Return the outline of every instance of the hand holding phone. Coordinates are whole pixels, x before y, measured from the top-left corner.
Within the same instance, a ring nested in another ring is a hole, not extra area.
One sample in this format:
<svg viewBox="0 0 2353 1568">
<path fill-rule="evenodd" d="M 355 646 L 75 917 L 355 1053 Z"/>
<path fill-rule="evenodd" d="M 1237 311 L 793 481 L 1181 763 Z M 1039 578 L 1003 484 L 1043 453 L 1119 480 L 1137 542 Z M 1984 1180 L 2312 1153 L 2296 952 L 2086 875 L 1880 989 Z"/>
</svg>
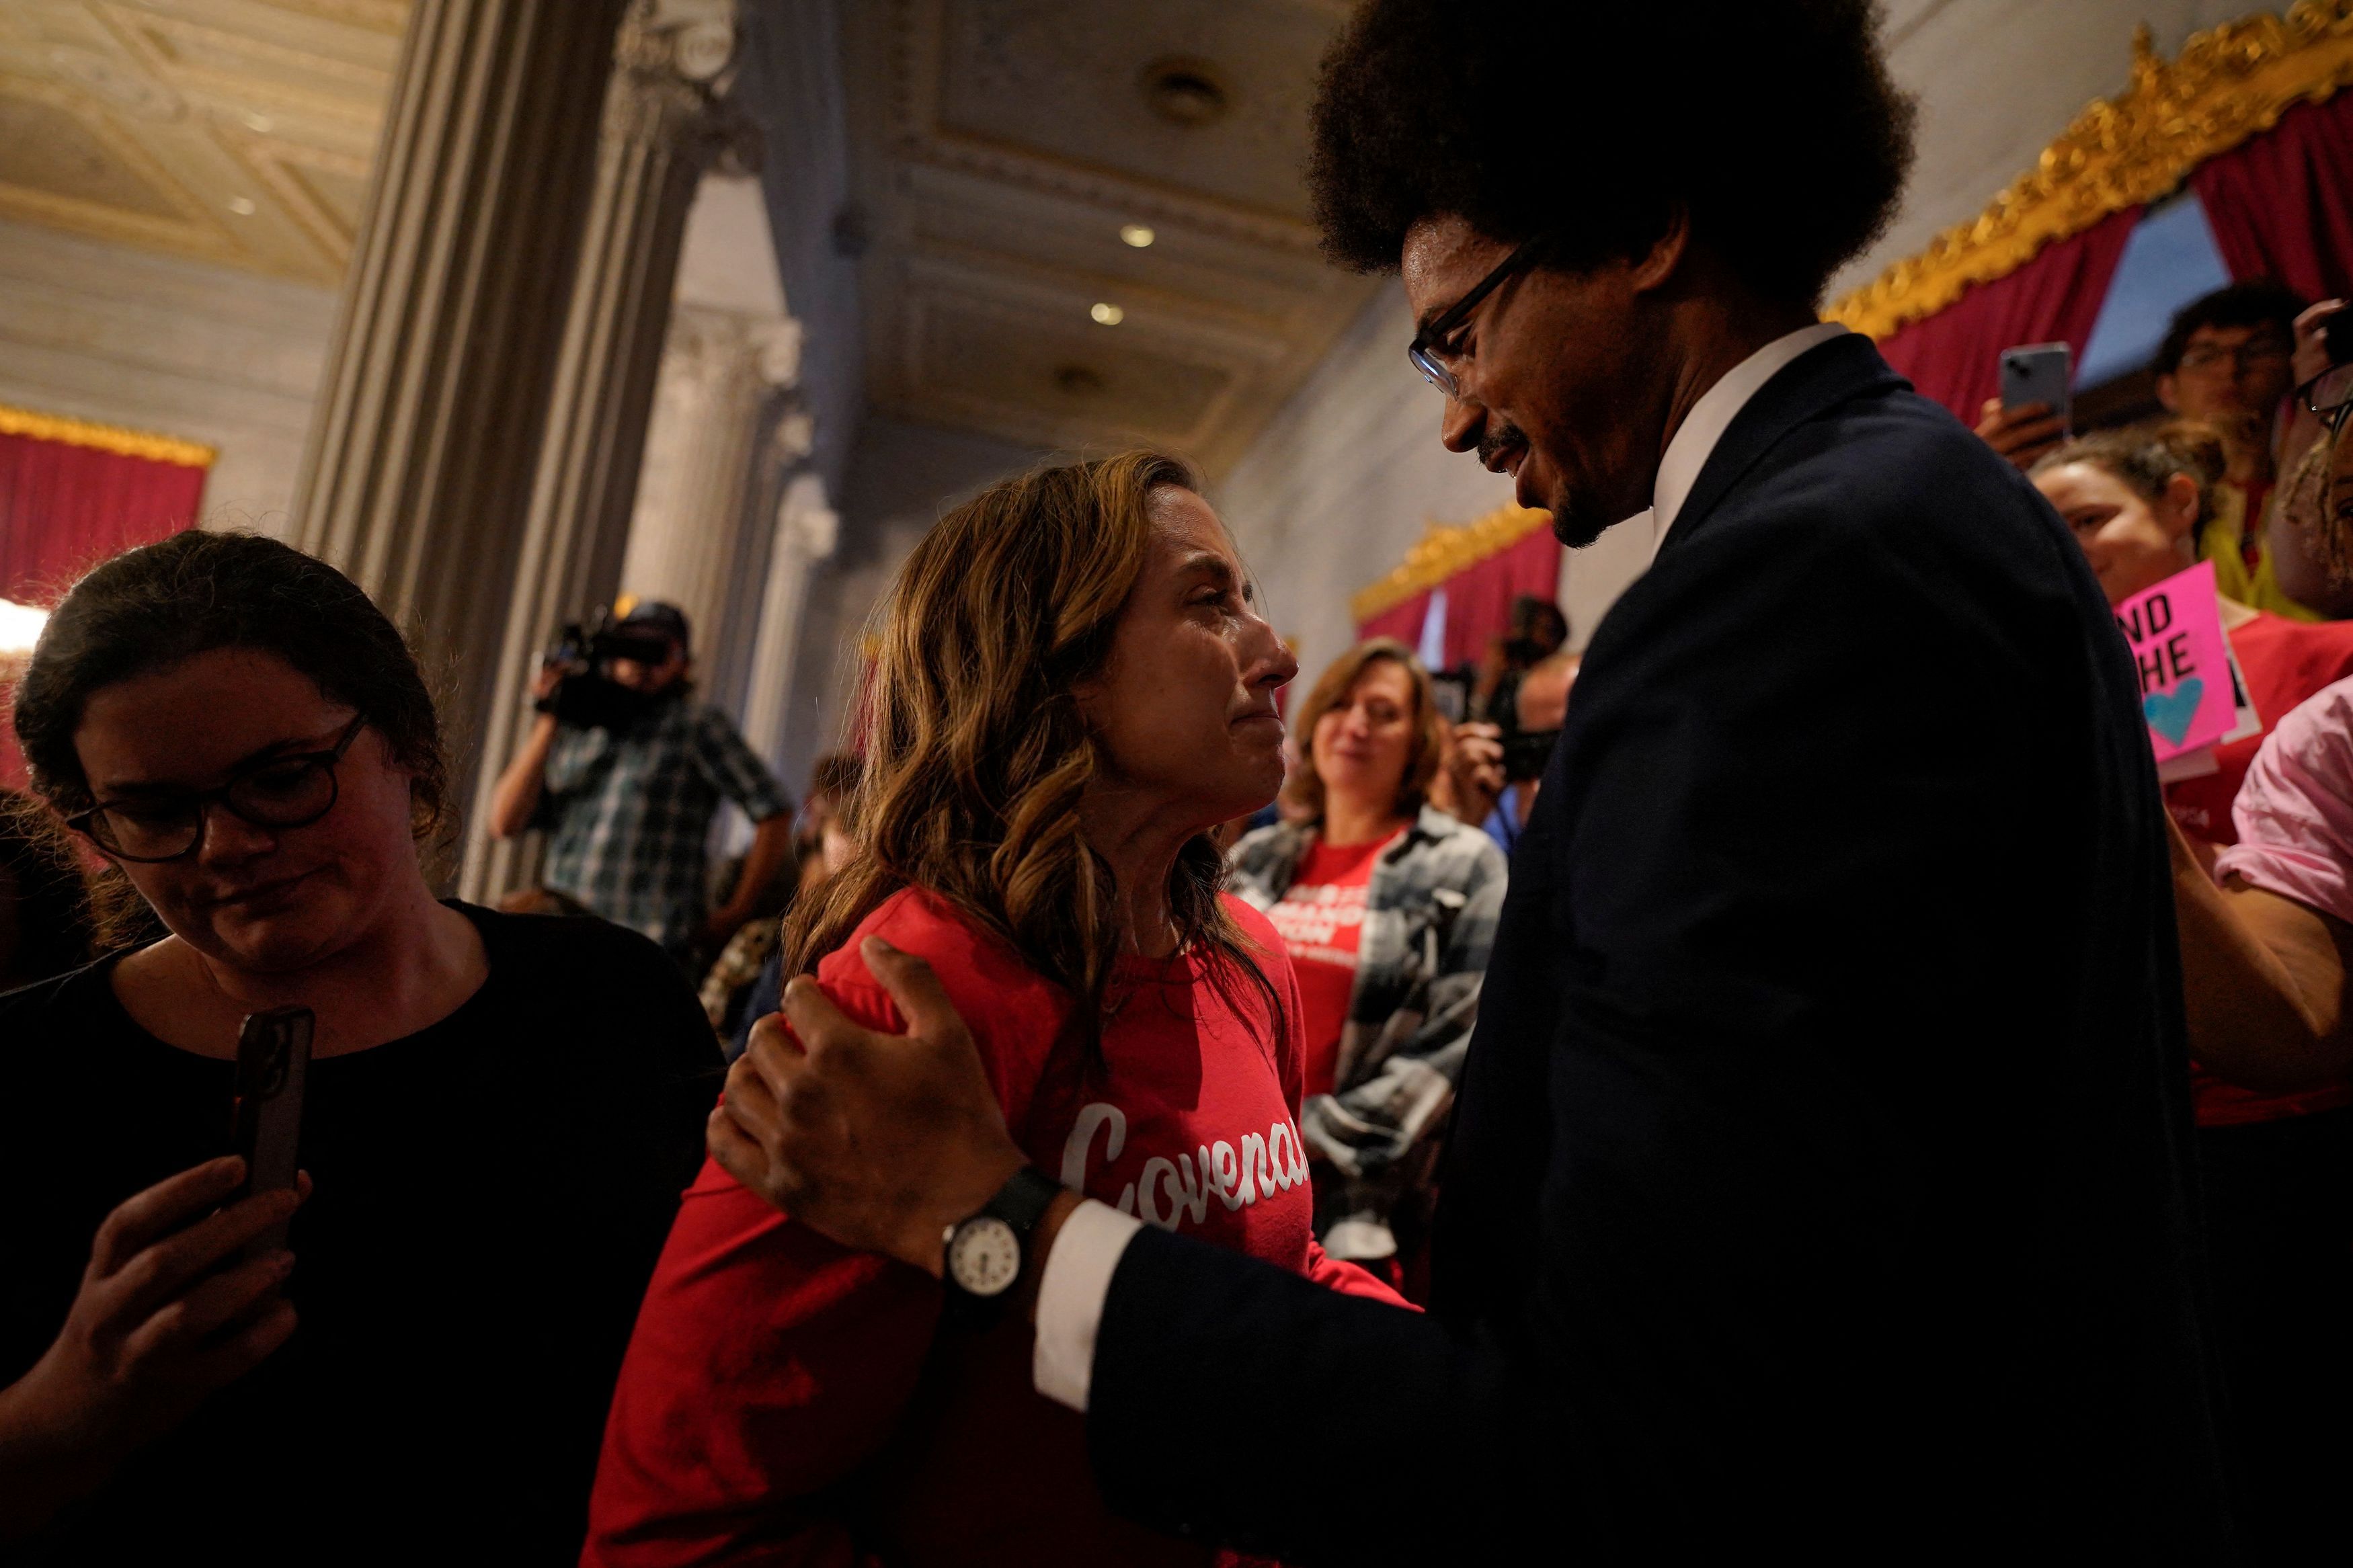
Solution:
<svg viewBox="0 0 2353 1568">
<path fill-rule="evenodd" d="M 0 1390 L 0 1543 L 31 1536 L 76 1500 L 94 1492 L 127 1455 L 186 1418 L 209 1394 L 246 1373 L 284 1342 L 295 1327 L 295 1310 L 280 1292 L 293 1260 L 280 1249 L 253 1256 L 255 1238 L 284 1228 L 304 1194 L 301 1186 L 237 1198 L 246 1171 L 240 1161 L 225 1156 L 175 1174 L 125 1199 L 108 1215 L 93 1239 L 90 1260 L 57 1339 L 26 1374 Z"/>
<path fill-rule="evenodd" d="M 2071 368 L 2068 344 L 2055 343 L 2014 347 L 2000 355 L 2000 395 L 1985 402 L 1976 431 L 1996 452 L 2025 472 L 2069 435 Z"/>
<path fill-rule="evenodd" d="M 2066 427 L 2071 416 L 2072 354 L 2067 342 L 2015 346 L 2003 352 L 2000 360 L 2000 396 L 2003 408 L 2012 410 L 2040 405 Z"/>
</svg>

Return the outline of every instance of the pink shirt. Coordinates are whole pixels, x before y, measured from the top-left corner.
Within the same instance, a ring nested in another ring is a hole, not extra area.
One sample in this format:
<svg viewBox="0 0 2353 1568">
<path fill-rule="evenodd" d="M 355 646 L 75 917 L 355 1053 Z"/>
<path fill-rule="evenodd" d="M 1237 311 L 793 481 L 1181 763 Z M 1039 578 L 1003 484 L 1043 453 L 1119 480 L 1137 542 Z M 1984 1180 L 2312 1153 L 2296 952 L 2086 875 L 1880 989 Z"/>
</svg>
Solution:
<svg viewBox="0 0 2353 1568">
<path fill-rule="evenodd" d="M 2255 756 L 2233 805 L 2239 843 L 2223 848 L 2214 868 L 2218 879 L 2233 873 L 2248 883 L 2353 923 L 2353 677 L 2324 688 L 2281 719 Z"/>
<path fill-rule="evenodd" d="M 2232 809 L 2239 842 L 2221 849 L 2213 871 L 2218 881 L 2234 874 L 2246 883 L 2353 923 L 2353 677 L 2330 684 L 2284 715 L 2260 745 Z M 2200 1126 L 2229 1125 L 2305 1114 L 2353 1103 L 2353 1084 L 2288 1094 L 2263 1094 L 2208 1079 L 2200 1073 L 2197 1119 Z"/>
</svg>

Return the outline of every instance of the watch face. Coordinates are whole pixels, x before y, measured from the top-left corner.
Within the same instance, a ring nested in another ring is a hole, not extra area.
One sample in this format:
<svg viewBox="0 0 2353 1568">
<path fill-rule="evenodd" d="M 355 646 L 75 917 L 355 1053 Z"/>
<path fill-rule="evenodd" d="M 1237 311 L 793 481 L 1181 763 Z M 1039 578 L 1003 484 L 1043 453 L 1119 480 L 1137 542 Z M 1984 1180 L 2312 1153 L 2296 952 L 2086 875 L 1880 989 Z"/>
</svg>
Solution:
<svg viewBox="0 0 2353 1568">
<path fill-rule="evenodd" d="M 993 1215 L 980 1215 L 965 1222 L 957 1227 L 947 1248 L 945 1264 L 954 1284 L 973 1296 L 994 1297 L 1009 1289 L 1017 1281 L 1022 1263 L 1019 1241 L 1010 1224 Z"/>
</svg>

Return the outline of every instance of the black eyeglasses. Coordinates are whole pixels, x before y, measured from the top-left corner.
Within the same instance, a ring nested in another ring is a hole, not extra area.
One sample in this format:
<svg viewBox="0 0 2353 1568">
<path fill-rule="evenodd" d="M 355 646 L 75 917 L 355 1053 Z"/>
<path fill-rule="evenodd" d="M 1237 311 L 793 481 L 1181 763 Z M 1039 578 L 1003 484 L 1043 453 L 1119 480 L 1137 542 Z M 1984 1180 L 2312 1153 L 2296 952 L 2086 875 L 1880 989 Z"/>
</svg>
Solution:
<svg viewBox="0 0 2353 1568">
<path fill-rule="evenodd" d="M 2347 410 L 2353 405 L 2353 364 L 2339 364 L 2332 367 L 2297 388 L 2296 395 L 2305 406 L 2334 428 L 2343 422 Z"/>
<path fill-rule="evenodd" d="M 1429 383 L 1451 398 L 1460 395 L 1459 383 L 1443 360 L 1453 356 L 1446 342 L 1478 305 L 1512 276 L 1532 265 L 1552 237 L 1546 234 L 1524 243 L 1454 304 L 1422 328 L 1409 345 L 1409 360 Z"/>
<path fill-rule="evenodd" d="M 2181 355 L 2178 365 L 2180 370 L 2200 371 L 2229 365 L 2235 370 L 2243 371 L 2253 363 L 2287 359 L 2293 355 L 2293 345 L 2283 338 L 2264 336 L 2234 345 L 2206 343 L 2189 348 Z"/>
<path fill-rule="evenodd" d="M 245 823 L 266 828 L 295 828 L 315 823 L 332 810 L 340 795 L 335 769 L 367 721 L 363 713 L 353 720 L 331 750 L 264 758 L 240 770 L 223 785 L 211 790 L 101 803 L 66 819 L 68 826 L 81 833 L 116 858 L 137 863 L 162 863 L 188 858 L 199 850 L 209 817 L 206 807 L 216 802 Z"/>
</svg>

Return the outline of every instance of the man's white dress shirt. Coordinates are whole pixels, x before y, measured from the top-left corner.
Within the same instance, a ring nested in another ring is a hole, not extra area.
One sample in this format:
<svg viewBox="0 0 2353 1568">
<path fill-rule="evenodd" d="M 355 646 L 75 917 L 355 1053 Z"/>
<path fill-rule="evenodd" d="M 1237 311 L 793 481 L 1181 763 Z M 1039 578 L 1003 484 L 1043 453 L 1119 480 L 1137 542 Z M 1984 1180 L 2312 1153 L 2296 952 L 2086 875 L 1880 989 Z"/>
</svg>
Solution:
<svg viewBox="0 0 2353 1568">
<path fill-rule="evenodd" d="M 1092 1361 L 1103 1308 L 1120 1258 L 1143 1222 L 1091 1198 L 1080 1204 L 1059 1233 L 1040 1279 L 1033 1362 L 1033 1384 L 1039 1393 L 1082 1413 L 1088 1406 Z M 1783 335 L 1757 350 L 1724 375 L 1694 405 L 1663 452 L 1654 481 L 1652 508 L 1619 526 L 1647 526 L 1656 549 L 1672 527 L 1710 455 L 1742 408 L 1773 376 L 1803 353 L 1847 331 L 1836 323 L 1820 323 Z"/>
</svg>

